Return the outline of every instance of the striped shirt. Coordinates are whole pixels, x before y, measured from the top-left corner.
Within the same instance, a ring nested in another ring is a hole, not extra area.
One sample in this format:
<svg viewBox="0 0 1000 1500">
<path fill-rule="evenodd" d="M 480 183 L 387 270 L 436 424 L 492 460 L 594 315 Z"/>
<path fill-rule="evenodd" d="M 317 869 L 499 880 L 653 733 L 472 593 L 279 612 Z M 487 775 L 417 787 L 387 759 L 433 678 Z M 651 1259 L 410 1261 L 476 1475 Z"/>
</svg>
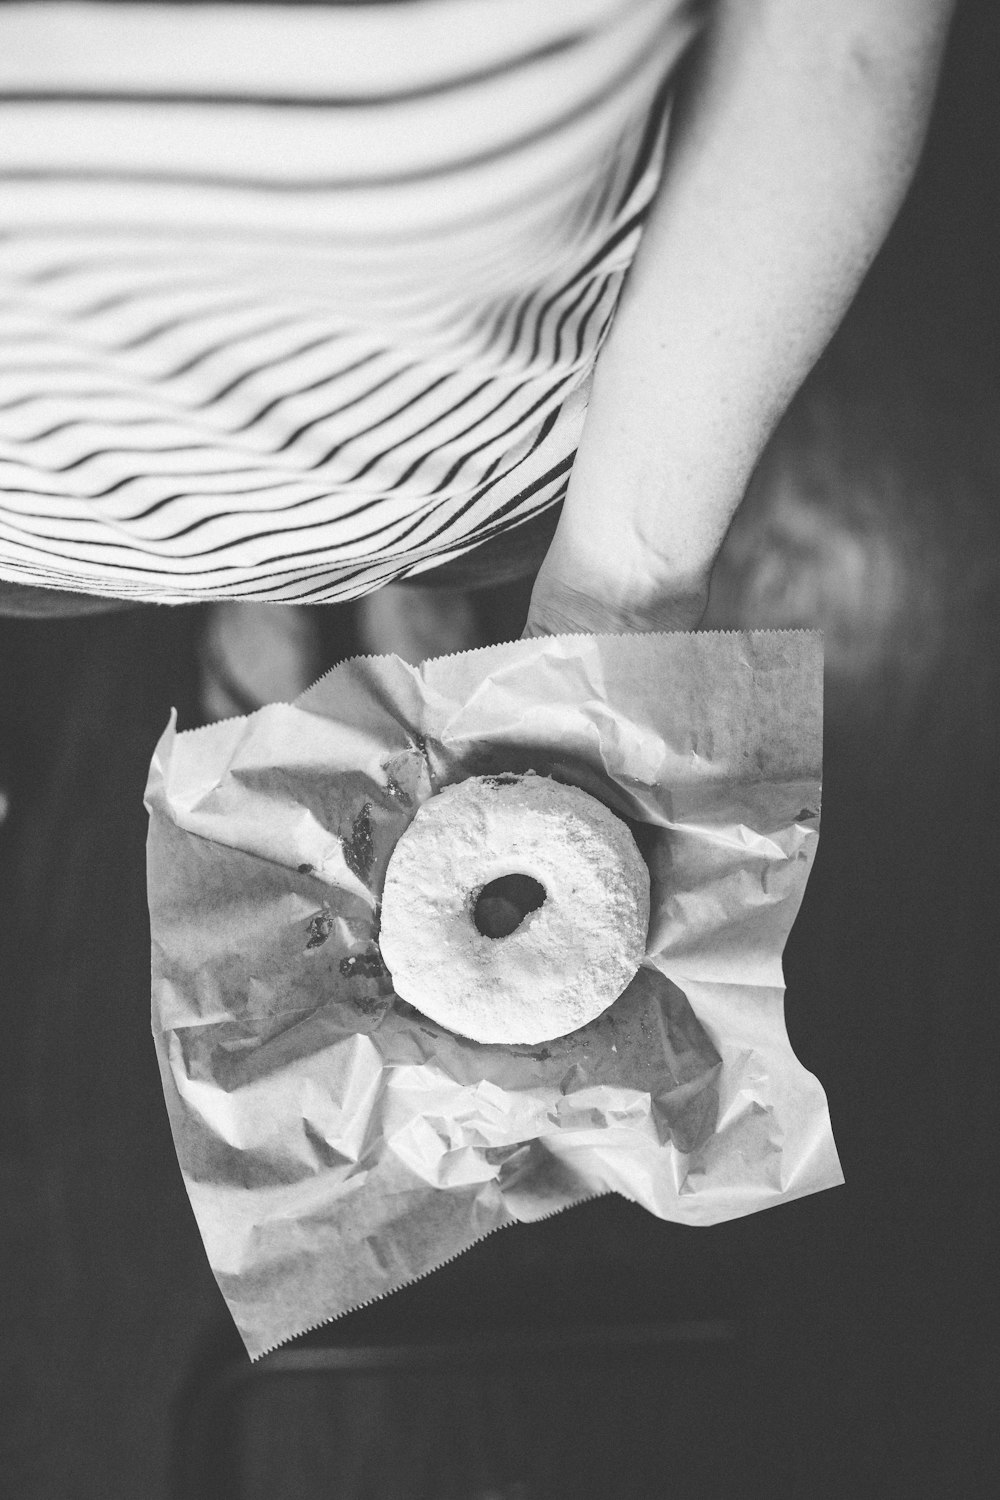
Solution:
<svg viewBox="0 0 1000 1500">
<path fill-rule="evenodd" d="M 345 4 L 30 3 L 0 3 L 0 579 L 161 603 L 234 598 L 331 603 L 440 564 L 524 521 L 562 498 L 585 415 L 591 371 L 658 180 L 673 70 L 697 31 L 702 6 L 687 0 L 406 0 Z"/>
</svg>

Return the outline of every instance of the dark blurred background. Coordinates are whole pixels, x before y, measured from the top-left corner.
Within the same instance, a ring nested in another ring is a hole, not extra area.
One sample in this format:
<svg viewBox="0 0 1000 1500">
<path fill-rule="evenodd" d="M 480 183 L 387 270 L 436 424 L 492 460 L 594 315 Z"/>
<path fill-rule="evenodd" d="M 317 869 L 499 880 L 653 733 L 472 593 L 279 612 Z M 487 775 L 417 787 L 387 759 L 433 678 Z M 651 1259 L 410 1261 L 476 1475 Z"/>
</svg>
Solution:
<svg viewBox="0 0 1000 1500">
<path fill-rule="evenodd" d="M 602 1199 L 542 1224 L 500 1233 L 426 1280 L 297 1343 L 292 1350 L 382 1349 L 551 1335 L 556 1342 L 606 1328 L 664 1333 L 660 1345 L 489 1362 L 379 1375 L 377 1357 L 352 1375 L 220 1386 L 220 1373 L 247 1367 L 204 1257 L 172 1152 L 150 1037 L 142 793 L 149 757 L 173 704 L 186 728 L 198 722 L 196 654 L 201 610 L 153 608 L 63 623 L 0 619 L 0 783 L 10 802 L 0 833 L 0 1130 L 1 1492 L 18 1500 L 157 1500 L 194 1490 L 199 1471 L 219 1498 L 235 1465 L 246 1496 L 548 1500 L 563 1494 L 968 1497 L 997 1492 L 992 1456 L 995 1272 L 987 1258 L 988 1168 L 995 1154 L 1000 684 L 1000 10 L 992 0 L 961 3 L 924 164 L 902 216 L 842 329 L 774 440 L 717 567 L 708 626 L 821 626 L 827 651 L 824 824 L 816 864 L 786 954 L 788 1028 L 797 1054 L 826 1086 L 847 1186 L 730 1224 L 699 1231 L 660 1223 L 620 1199 Z M 355 649 L 350 607 L 324 611 L 329 663 Z M 510 593 L 482 598 L 497 640 L 521 630 Z"/>
</svg>

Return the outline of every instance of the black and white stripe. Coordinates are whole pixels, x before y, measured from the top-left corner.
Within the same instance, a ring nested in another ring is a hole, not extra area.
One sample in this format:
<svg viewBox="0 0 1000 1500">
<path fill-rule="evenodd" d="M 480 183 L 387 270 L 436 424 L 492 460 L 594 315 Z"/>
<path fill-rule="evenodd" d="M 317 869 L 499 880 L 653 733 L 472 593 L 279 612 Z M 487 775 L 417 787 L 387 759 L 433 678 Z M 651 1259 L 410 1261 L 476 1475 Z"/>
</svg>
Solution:
<svg viewBox="0 0 1000 1500">
<path fill-rule="evenodd" d="M 453 557 L 552 504 L 563 492 L 585 412 L 589 375 L 658 178 L 668 78 L 694 32 L 696 8 L 676 0 L 426 0 L 358 6 L 35 4 L 0 5 L 0 578 L 162 602 L 212 598 L 339 600 Z"/>
</svg>

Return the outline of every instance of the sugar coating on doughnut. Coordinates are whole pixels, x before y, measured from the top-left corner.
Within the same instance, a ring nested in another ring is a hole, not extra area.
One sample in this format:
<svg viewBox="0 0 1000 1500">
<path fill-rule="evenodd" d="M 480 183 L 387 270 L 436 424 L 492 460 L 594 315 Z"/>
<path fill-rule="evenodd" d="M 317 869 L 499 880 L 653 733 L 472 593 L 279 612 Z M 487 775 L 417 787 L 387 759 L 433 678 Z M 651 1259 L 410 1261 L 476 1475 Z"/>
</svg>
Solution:
<svg viewBox="0 0 1000 1500">
<path fill-rule="evenodd" d="M 626 988 L 644 956 L 649 918 L 649 873 L 628 827 L 598 800 L 579 789 L 531 772 L 519 777 L 473 777 L 444 789 L 422 805 L 390 857 L 383 891 L 379 945 L 397 994 L 444 1027 L 480 1042 L 531 1044 L 570 1033 L 600 1015 Z M 491 938 L 479 933 L 472 914 L 482 888 L 499 877 L 516 873 L 531 876 L 545 888 L 546 900 L 507 937 Z"/>
</svg>

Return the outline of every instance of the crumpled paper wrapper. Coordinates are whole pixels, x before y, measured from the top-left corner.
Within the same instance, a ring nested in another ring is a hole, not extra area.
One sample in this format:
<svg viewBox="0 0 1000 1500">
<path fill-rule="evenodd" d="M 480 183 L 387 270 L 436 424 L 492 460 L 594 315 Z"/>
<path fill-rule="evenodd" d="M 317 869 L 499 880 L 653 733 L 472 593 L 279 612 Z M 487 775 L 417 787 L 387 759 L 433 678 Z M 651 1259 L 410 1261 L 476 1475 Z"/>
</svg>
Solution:
<svg viewBox="0 0 1000 1500">
<path fill-rule="evenodd" d="M 662 1218 L 704 1227 L 842 1182 L 823 1088 L 795 1059 L 784 1028 L 781 954 L 804 891 L 818 839 L 821 762 L 822 644 L 815 632 L 749 632 L 527 639 L 410 666 L 396 657 L 357 658 L 335 668 L 296 701 L 180 735 L 169 725 L 153 757 L 147 789 L 153 1031 L 178 1159 L 214 1274 L 252 1357 L 433 1270 L 498 1227 L 538 1219 L 600 1193 L 617 1191 Z M 446 1032 L 395 996 L 377 947 L 379 897 L 390 852 L 423 800 L 465 776 L 531 769 L 583 786 L 627 820 L 651 869 L 651 918 L 645 962 L 624 994 L 593 1024 L 544 1046 L 484 1046 Z"/>
</svg>

